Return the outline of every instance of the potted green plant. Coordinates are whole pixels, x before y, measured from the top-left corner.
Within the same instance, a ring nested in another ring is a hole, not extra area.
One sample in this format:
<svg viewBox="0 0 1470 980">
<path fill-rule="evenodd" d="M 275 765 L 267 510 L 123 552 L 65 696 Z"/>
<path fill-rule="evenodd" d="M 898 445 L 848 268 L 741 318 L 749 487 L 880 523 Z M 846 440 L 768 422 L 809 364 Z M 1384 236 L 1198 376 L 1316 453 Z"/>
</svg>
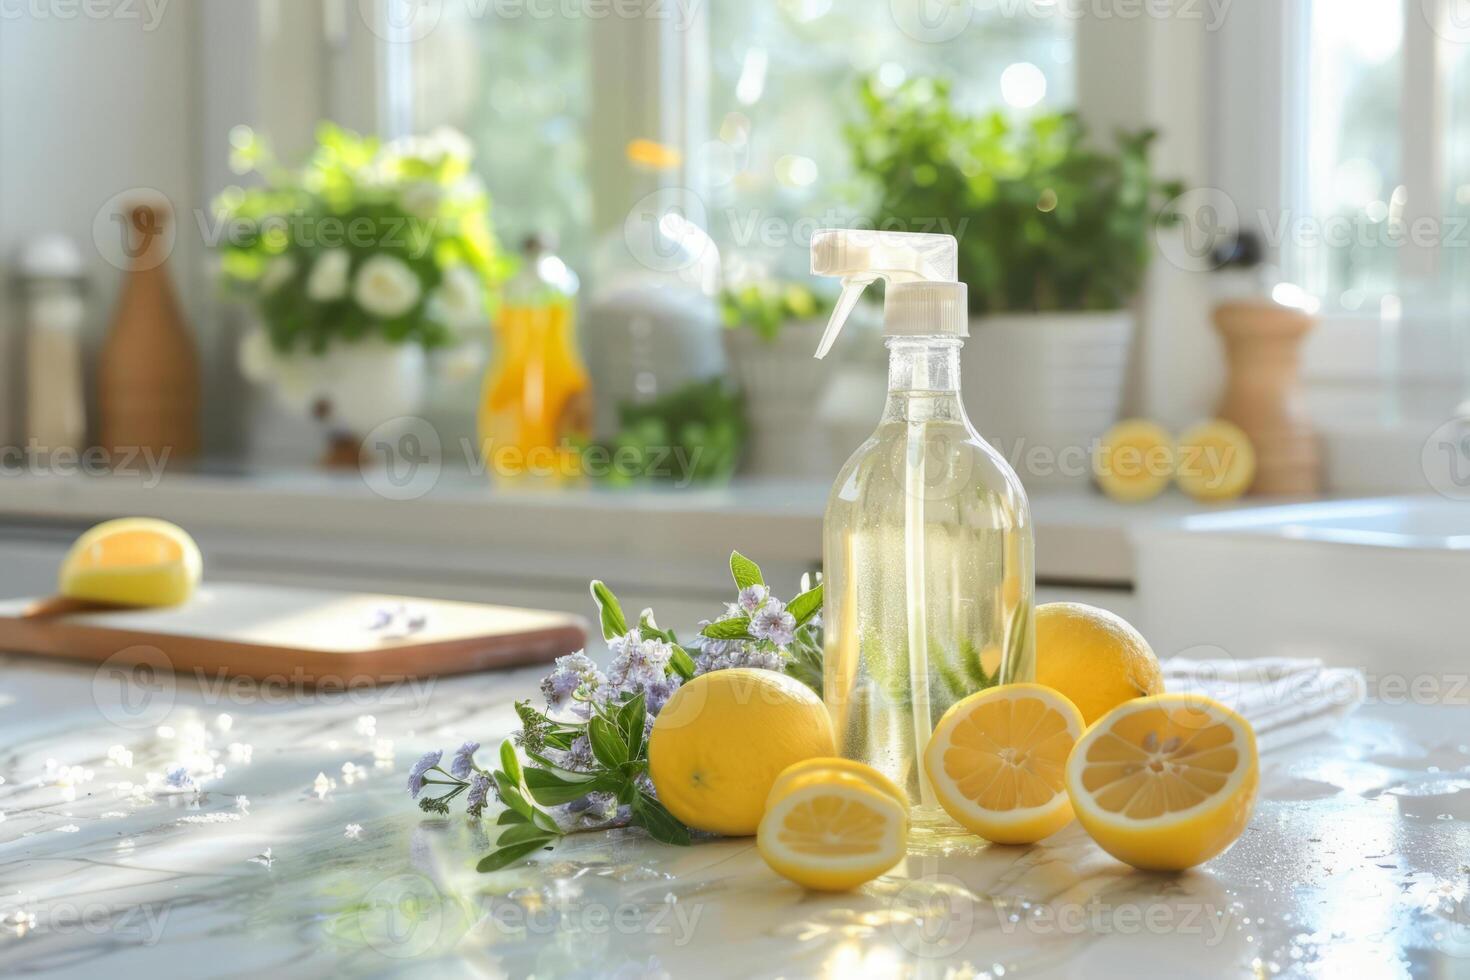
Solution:
<svg viewBox="0 0 1470 980">
<path fill-rule="evenodd" d="M 382 422 L 419 411 L 426 389 L 426 351 L 446 347 L 489 323 L 494 290 L 506 271 L 489 222 L 489 196 L 470 170 L 472 151 L 466 138 L 452 129 L 386 143 L 323 123 L 313 155 L 298 171 L 279 165 L 262 139 L 243 126 L 231 132 L 232 165 L 237 172 L 258 174 L 260 185 L 225 189 L 214 203 L 221 230 L 221 266 L 226 285 L 252 305 L 259 323 L 241 342 L 241 368 L 250 380 L 270 386 L 285 404 L 326 424 L 330 439 L 329 462 L 356 463 L 361 437 Z"/>
<path fill-rule="evenodd" d="M 1023 474 L 1032 485 L 1086 483 L 1089 446 L 1118 416 L 1135 324 L 1131 308 L 1153 253 L 1152 233 L 1159 220 L 1171 220 L 1167 203 L 1183 191 L 1180 183 L 1155 178 L 1148 159 L 1155 131 L 1120 132 L 1112 149 L 1096 147 L 1075 113 L 1047 113 L 1016 120 L 999 111 L 974 115 L 956 107 L 946 82 L 920 78 L 885 93 L 872 80 L 862 84 L 860 117 L 846 129 L 858 173 L 877 187 L 874 224 L 901 230 L 950 232 L 959 240 L 959 277 L 969 284 L 972 335 L 963 358 L 964 392 L 981 431 L 1013 459 L 1041 446 L 1052 452 L 1052 462 Z"/>
<path fill-rule="evenodd" d="M 819 402 L 834 374 L 830 365 L 824 366 L 813 357 L 832 305 L 831 300 L 798 282 L 763 279 L 727 285 L 720 297 L 725 352 L 730 372 L 745 393 L 750 430 L 743 467 L 747 474 L 765 476 L 827 476 L 829 467 L 817 421 Z"/>
</svg>

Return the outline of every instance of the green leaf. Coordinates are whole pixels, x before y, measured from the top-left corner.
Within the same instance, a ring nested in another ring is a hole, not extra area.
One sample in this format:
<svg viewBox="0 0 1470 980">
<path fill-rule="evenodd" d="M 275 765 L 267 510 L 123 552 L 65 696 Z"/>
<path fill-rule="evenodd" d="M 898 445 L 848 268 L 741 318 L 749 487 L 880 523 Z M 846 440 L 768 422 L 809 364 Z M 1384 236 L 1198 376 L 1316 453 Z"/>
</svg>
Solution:
<svg viewBox="0 0 1470 980">
<path fill-rule="evenodd" d="M 749 631 L 750 617 L 742 616 L 713 622 L 704 627 L 701 632 L 702 636 L 712 639 L 723 640 L 748 640 L 753 639 Z"/>
<path fill-rule="evenodd" d="M 605 780 L 594 774 L 569 774 L 530 767 L 526 773 L 527 789 L 537 802 L 546 806 L 553 806 L 579 799 L 591 792 L 603 789 Z"/>
<path fill-rule="evenodd" d="M 504 772 L 497 771 L 493 775 L 501 800 L 511 809 L 520 814 L 527 820 L 532 820 L 534 816 L 534 807 L 522 794 L 518 783 L 512 782 Z"/>
<path fill-rule="evenodd" d="M 609 640 L 626 634 L 629 630 L 619 602 L 611 591 L 601 580 L 593 580 L 590 584 L 591 594 L 598 608 L 604 639 Z"/>
<path fill-rule="evenodd" d="M 629 755 L 628 746 L 614 724 L 601 717 L 594 717 L 588 725 L 588 734 L 594 756 L 605 768 L 616 769 L 628 761 Z"/>
<path fill-rule="evenodd" d="M 526 817 L 514 810 L 508 809 L 501 812 L 496 822 L 497 825 L 506 826 L 520 824 L 525 824 L 528 822 Z"/>
<path fill-rule="evenodd" d="M 667 844 L 686 846 L 691 842 L 688 828 L 679 821 L 657 800 L 640 793 L 632 802 L 633 819 L 636 824 L 645 828 L 654 839 Z"/>
<path fill-rule="evenodd" d="M 640 633 L 643 639 L 654 639 L 672 643 L 676 642 L 672 630 L 662 630 L 656 623 L 652 609 L 646 609 L 641 612 L 639 623 Z"/>
<path fill-rule="evenodd" d="M 696 666 L 692 658 L 682 646 L 674 644 L 670 665 L 681 678 L 686 681 L 691 679 L 695 676 Z"/>
<path fill-rule="evenodd" d="M 634 758 L 638 752 L 631 748 L 635 741 L 641 742 L 645 726 L 647 711 L 645 695 L 641 692 L 622 704 L 617 713 L 617 726 L 622 735 L 624 741 L 630 748 L 629 755 Z"/>
<path fill-rule="evenodd" d="M 550 842 L 551 838 L 543 838 L 538 840 L 523 842 L 499 848 L 481 860 L 476 866 L 479 872 L 486 873 L 499 870 L 533 853 Z"/>
<path fill-rule="evenodd" d="M 496 842 L 498 848 L 530 841 L 550 841 L 554 836 L 538 827 L 528 824 L 521 824 L 511 826 L 501 832 Z"/>
<path fill-rule="evenodd" d="M 823 605 L 823 586 L 820 582 L 813 588 L 795 597 L 788 605 L 786 611 L 794 617 L 798 627 L 802 626 L 821 610 Z"/>
<path fill-rule="evenodd" d="M 757 564 L 736 551 L 732 551 L 730 558 L 730 569 L 737 589 L 742 590 L 753 585 L 763 585 L 764 581 L 761 570 Z"/>
<path fill-rule="evenodd" d="M 503 771 L 512 783 L 519 784 L 523 782 L 522 768 L 514 746 L 511 740 L 504 740 L 500 747 L 500 757 Z"/>
</svg>

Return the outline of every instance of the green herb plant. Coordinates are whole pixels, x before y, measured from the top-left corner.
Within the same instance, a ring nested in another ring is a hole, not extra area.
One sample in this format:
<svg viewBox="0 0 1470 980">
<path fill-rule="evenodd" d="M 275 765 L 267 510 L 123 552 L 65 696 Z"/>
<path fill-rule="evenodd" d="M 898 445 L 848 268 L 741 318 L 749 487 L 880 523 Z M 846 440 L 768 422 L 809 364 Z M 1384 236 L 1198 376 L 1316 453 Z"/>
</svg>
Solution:
<svg viewBox="0 0 1470 980">
<path fill-rule="evenodd" d="M 1184 191 L 1181 183 L 1154 178 L 1149 155 L 1158 134 L 1152 129 L 1117 133 L 1114 152 L 1096 147 L 1076 113 L 1044 113 L 1017 120 L 1001 112 L 968 114 L 955 104 L 947 81 L 915 77 L 889 92 L 870 78 L 860 85 L 860 116 L 844 130 L 858 175 L 878 197 L 871 216 L 875 228 L 948 232 L 959 240 L 959 278 L 968 283 L 971 313 L 1113 310 L 1126 306 L 1138 292 L 1153 250 L 1152 233 L 1158 223 L 1178 220 L 1167 203 Z"/>
</svg>

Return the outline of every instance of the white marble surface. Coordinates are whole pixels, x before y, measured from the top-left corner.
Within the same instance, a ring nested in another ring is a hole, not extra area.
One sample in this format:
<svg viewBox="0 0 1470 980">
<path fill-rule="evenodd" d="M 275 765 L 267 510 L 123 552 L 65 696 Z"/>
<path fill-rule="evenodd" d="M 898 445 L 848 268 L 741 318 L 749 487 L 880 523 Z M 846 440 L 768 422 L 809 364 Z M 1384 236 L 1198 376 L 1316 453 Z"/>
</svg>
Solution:
<svg viewBox="0 0 1470 980">
<path fill-rule="evenodd" d="M 1470 977 L 1470 708 L 1370 705 L 1338 733 L 1265 759 L 1262 800 L 1243 839 L 1222 857 L 1185 876 L 1145 875 L 1115 863 L 1073 827 L 1034 848 L 993 848 L 976 840 L 917 842 L 905 864 L 854 894 L 823 897 L 805 893 L 766 870 L 749 840 L 710 840 L 683 850 L 651 844 L 634 831 L 579 835 L 529 865 L 486 876 L 472 870 L 494 829 L 462 817 L 426 818 L 403 793 L 404 771 L 421 752 L 474 736 L 492 747 L 511 725 L 510 699 L 531 693 L 537 670 L 327 696 L 222 682 L 142 677 L 132 685 L 85 667 L 0 657 L 0 970 L 9 975 L 134 977 L 262 975 L 605 976 L 1291 976 Z M 182 763 L 200 776 L 198 793 L 167 787 L 163 774 Z"/>
</svg>

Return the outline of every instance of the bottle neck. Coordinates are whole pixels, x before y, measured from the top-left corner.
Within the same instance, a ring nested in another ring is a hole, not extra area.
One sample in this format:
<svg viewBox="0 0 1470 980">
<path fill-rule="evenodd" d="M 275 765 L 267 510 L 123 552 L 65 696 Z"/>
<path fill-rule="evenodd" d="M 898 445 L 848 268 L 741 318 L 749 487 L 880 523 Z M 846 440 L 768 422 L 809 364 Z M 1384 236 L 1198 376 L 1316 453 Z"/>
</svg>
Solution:
<svg viewBox="0 0 1470 980">
<path fill-rule="evenodd" d="M 884 420 L 931 421 L 964 419 L 964 413 L 960 398 L 960 351 L 964 342 L 955 337 L 895 337 L 885 341 L 890 352 L 888 394 L 884 415 Z"/>
</svg>

